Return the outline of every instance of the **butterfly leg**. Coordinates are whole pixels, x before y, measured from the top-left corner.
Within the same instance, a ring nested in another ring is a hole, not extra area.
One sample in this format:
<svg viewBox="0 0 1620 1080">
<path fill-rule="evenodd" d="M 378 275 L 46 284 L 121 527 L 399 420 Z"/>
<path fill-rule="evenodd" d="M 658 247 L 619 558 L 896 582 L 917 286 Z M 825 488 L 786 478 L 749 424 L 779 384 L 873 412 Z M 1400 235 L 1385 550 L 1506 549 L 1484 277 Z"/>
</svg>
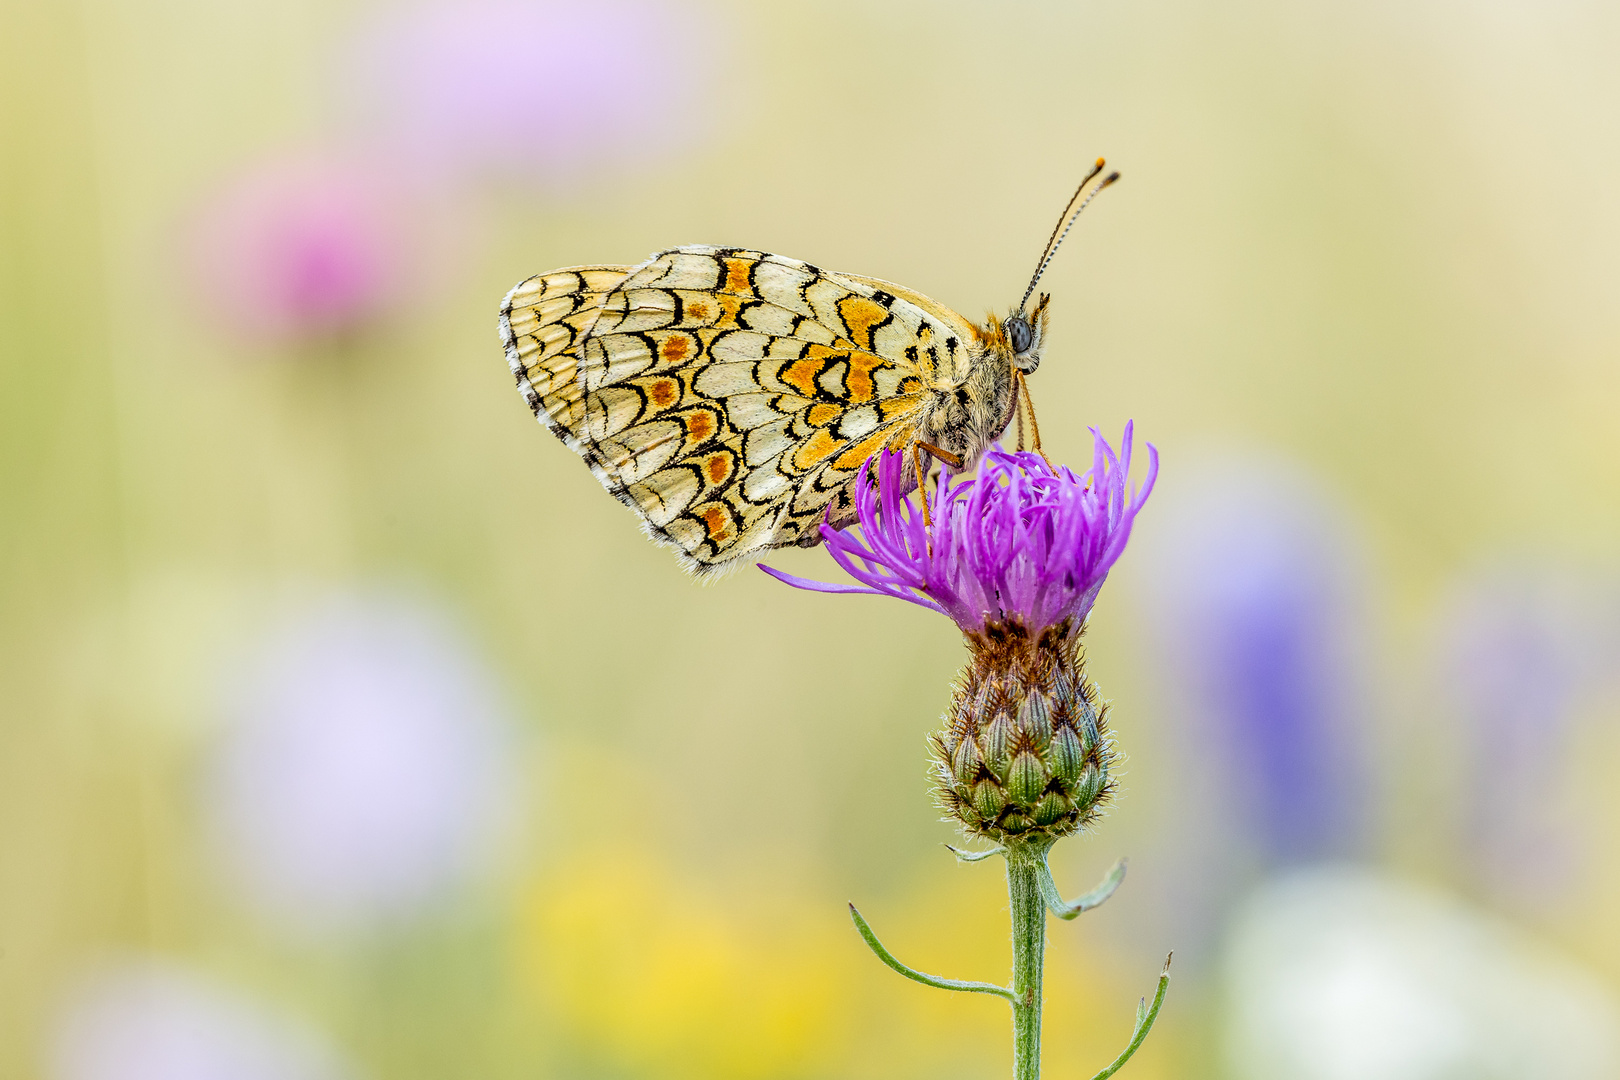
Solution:
<svg viewBox="0 0 1620 1080">
<path fill-rule="evenodd" d="M 1025 432 L 1023 402 L 1023 385 L 1021 372 L 1019 377 L 1014 379 L 1013 390 L 1013 410 L 1017 434 L 1016 448 L 1018 452 L 1023 452 L 1025 448 Z"/>
<path fill-rule="evenodd" d="M 929 443 L 918 440 L 912 443 L 913 459 L 917 482 L 917 488 L 922 500 L 925 529 L 931 529 L 932 525 L 926 486 L 926 472 L 922 456 L 925 451 L 954 469 L 960 469 L 964 460 L 958 455 Z M 929 543 L 931 553 L 931 539 Z"/>
<path fill-rule="evenodd" d="M 917 449 L 927 452 L 954 470 L 959 470 L 963 464 L 961 456 L 937 446 L 923 441 L 919 441 L 915 443 Z"/>
<path fill-rule="evenodd" d="M 1051 465 L 1050 459 L 1045 453 L 1042 446 L 1032 398 L 1028 391 L 1026 377 L 1020 370 L 1017 374 L 1017 391 L 1024 407 L 1028 412 L 1032 434 L 1033 450 L 1038 453 Z M 1020 447 L 1022 444 L 1021 431 L 1022 427 L 1020 417 Z"/>
<path fill-rule="evenodd" d="M 932 525 L 929 505 L 926 488 L 926 472 L 922 461 L 923 445 L 919 442 L 914 442 L 912 448 L 913 461 L 916 477 L 917 489 L 921 497 L 925 530 L 931 530 Z"/>
</svg>

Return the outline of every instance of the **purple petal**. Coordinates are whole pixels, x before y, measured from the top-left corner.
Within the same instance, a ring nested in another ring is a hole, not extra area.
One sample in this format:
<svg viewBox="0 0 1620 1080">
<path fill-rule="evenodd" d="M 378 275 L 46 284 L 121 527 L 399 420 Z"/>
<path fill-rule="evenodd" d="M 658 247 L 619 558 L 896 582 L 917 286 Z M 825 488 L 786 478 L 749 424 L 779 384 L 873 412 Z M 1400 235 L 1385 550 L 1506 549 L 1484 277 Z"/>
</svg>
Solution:
<svg viewBox="0 0 1620 1080">
<path fill-rule="evenodd" d="M 899 494 L 908 463 L 903 452 L 879 452 L 858 472 L 853 497 L 859 527 L 838 531 L 823 527 L 828 553 L 859 585 L 834 586 L 762 569 L 794 586 L 825 592 L 861 592 L 892 596 L 949 614 L 964 630 L 978 630 L 989 622 L 1016 620 L 1034 632 L 1067 620 L 1075 633 L 1084 621 L 1110 568 L 1120 555 L 1157 476 L 1158 455 L 1150 443 L 1148 476 L 1135 492 L 1128 485 L 1135 425 L 1127 424 L 1118 455 L 1095 429 L 1092 466 L 1079 477 L 1068 467 L 1053 467 L 1038 454 L 989 448 L 971 477 L 941 472 L 931 501 L 933 528 L 924 526 L 920 507 Z"/>
</svg>

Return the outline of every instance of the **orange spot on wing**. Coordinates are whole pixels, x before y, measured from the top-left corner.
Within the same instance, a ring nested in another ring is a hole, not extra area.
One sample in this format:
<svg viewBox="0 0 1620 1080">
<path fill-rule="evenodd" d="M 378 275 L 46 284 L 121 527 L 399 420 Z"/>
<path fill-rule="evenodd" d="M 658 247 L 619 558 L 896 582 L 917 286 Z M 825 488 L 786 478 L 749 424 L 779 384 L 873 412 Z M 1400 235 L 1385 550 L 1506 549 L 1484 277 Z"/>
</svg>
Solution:
<svg viewBox="0 0 1620 1080">
<path fill-rule="evenodd" d="M 855 353 L 850 356 L 850 368 L 846 378 L 849 400 L 856 403 L 862 403 L 872 400 L 875 392 L 871 372 L 885 364 L 884 359 L 869 353 Z"/>
<path fill-rule="evenodd" d="M 754 264 L 753 260 L 738 258 L 724 258 L 723 262 L 726 269 L 726 276 L 723 288 L 725 292 L 753 295 L 753 291 L 749 279 L 750 272 Z"/>
<path fill-rule="evenodd" d="M 649 386 L 649 394 L 654 404 L 661 408 L 667 407 L 675 403 L 679 398 L 680 392 L 678 383 L 672 379 L 657 379 Z"/>
<path fill-rule="evenodd" d="M 687 301 L 683 309 L 684 315 L 690 320 L 694 320 L 699 323 L 706 323 L 712 317 L 712 312 L 708 304 L 700 301 Z"/>
<path fill-rule="evenodd" d="M 710 540 L 717 545 L 724 543 L 730 537 L 731 523 L 730 516 L 723 506 L 709 505 L 694 515 L 703 521 Z"/>
<path fill-rule="evenodd" d="M 711 324 L 719 328 L 730 328 L 737 326 L 737 317 L 745 301 L 743 297 L 721 294 L 716 298 L 721 308 L 721 315 Z"/>
<path fill-rule="evenodd" d="M 884 419 L 916 409 L 918 405 L 918 399 L 914 394 L 887 399 L 878 403 L 878 410 Z"/>
<path fill-rule="evenodd" d="M 868 436 L 838 456 L 832 465 L 838 470 L 853 470 L 869 457 L 879 451 L 891 434 L 887 431 L 880 430 Z"/>
<path fill-rule="evenodd" d="M 689 353 L 691 342 L 685 334 L 674 334 L 665 339 L 660 349 L 661 358 L 666 364 L 673 365 L 679 364 Z"/>
<path fill-rule="evenodd" d="M 729 454 L 722 453 L 711 456 L 705 463 L 704 470 L 711 484 L 718 484 L 723 482 L 730 476 L 733 466 L 733 462 Z"/>
<path fill-rule="evenodd" d="M 801 393 L 804 397 L 811 398 L 817 396 L 818 390 L 815 380 L 826 366 L 826 360 L 810 355 L 782 367 L 779 376 L 782 381 Z"/>
<path fill-rule="evenodd" d="M 838 418 L 845 410 L 840 406 L 827 403 L 820 403 L 811 407 L 807 414 L 807 420 L 811 425 L 819 427 L 830 423 Z"/>
<path fill-rule="evenodd" d="M 694 443 L 699 443 L 713 435 L 717 429 L 717 421 L 713 414 L 706 410 L 697 410 L 685 418 L 685 423 L 688 439 Z"/>
<path fill-rule="evenodd" d="M 916 436 L 916 426 L 912 424 L 900 424 L 894 428 L 885 445 L 885 450 L 894 451 L 909 450 Z"/>
<path fill-rule="evenodd" d="M 857 295 L 851 295 L 838 302 L 838 312 L 845 323 L 855 344 L 860 348 L 870 350 L 872 346 L 872 331 L 874 326 L 884 321 L 889 315 L 888 310 L 869 298 Z"/>
<path fill-rule="evenodd" d="M 832 455 L 840 445 L 825 428 L 816 430 L 814 435 L 794 452 L 792 462 L 794 467 L 799 470 L 808 470 L 816 464 Z"/>
</svg>

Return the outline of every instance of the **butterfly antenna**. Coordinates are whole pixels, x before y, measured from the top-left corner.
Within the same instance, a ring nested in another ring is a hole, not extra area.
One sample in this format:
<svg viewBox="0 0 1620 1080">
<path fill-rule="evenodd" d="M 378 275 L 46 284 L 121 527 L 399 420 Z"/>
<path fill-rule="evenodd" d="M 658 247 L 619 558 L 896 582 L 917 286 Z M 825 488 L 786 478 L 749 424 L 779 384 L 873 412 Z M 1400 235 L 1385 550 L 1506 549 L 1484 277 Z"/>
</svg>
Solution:
<svg viewBox="0 0 1620 1080">
<path fill-rule="evenodd" d="M 1019 305 L 1018 311 L 1021 316 L 1030 297 L 1043 274 L 1080 214 L 1098 193 L 1120 179 L 1120 173 L 1116 171 L 1110 173 L 1082 199 L 1088 185 L 1100 174 L 1106 163 L 1104 158 L 1098 158 L 1080 184 L 1060 215 L 1029 285 Z"/>
</svg>

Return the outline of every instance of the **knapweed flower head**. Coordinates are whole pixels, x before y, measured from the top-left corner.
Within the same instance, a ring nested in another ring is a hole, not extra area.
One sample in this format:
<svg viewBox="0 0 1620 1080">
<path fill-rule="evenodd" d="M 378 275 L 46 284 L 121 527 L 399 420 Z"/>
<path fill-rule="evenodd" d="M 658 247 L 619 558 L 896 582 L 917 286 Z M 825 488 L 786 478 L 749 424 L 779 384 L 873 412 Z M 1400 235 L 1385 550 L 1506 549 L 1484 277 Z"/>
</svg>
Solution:
<svg viewBox="0 0 1620 1080">
<path fill-rule="evenodd" d="M 854 498 L 859 530 L 821 528 L 829 553 L 859 584 L 818 583 L 764 568 L 785 583 L 816 591 L 894 596 L 949 615 L 964 632 L 971 658 L 959 679 L 945 727 L 933 740 L 937 793 L 943 806 L 968 832 L 1001 842 L 1055 838 L 1080 828 L 1095 817 L 1113 787 L 1106 710 L 1084 673 L 1079 637 L 1107 574 L 1119 558 L 1157 476 L 1157 451 L 1149 444 L 1149 468 L 1139 488 L 1129 488 L 1133 428 L 1127 424 L 1119 454 L 1095 430 L 1093 466 L 1080 475 L 1037 454 L 990 449 L 971 478 L 941 476 L 930 500 L 931 525 L 919 504 L 900 494 L 907 478 L 904 454 L 884 454 L 857 479 Z"/>
<path fill-rule="evenodd" d="M 817 591 L 895 596 L 948 615 L 967 633 L 999 624 L 1018 624 L 1035 636 L 1052 627 L 1077 635 L 1111 567 L 1123 553 L 1134 522 L 1154 484 L 1158 466 L 1157 451 L 1149 444 L 1149 473 L 1137 491 L 1128 490 L 1133 427 L 1127 423 L 1119 455 L 1095 430 L 1093 467 L 1079 477 L 1066 466 L 1051 466 L 1040 453 L 988 450 L 976 475 L 963 479 L 942 472 L 930 502 L 933 524 L 927 527 L 921 507 L 901 495 L 910 467 L 904 452 L 885 453 L 874 459 L 878 481 L 873 484 L 870 467 L 858 478 L 854 496 L 860 532 L 821 527 L 828 552 L 860 585 L 854 586 L 808 581 L 764 566 L 765 571 L 793 586 Z"/>
</svg>

